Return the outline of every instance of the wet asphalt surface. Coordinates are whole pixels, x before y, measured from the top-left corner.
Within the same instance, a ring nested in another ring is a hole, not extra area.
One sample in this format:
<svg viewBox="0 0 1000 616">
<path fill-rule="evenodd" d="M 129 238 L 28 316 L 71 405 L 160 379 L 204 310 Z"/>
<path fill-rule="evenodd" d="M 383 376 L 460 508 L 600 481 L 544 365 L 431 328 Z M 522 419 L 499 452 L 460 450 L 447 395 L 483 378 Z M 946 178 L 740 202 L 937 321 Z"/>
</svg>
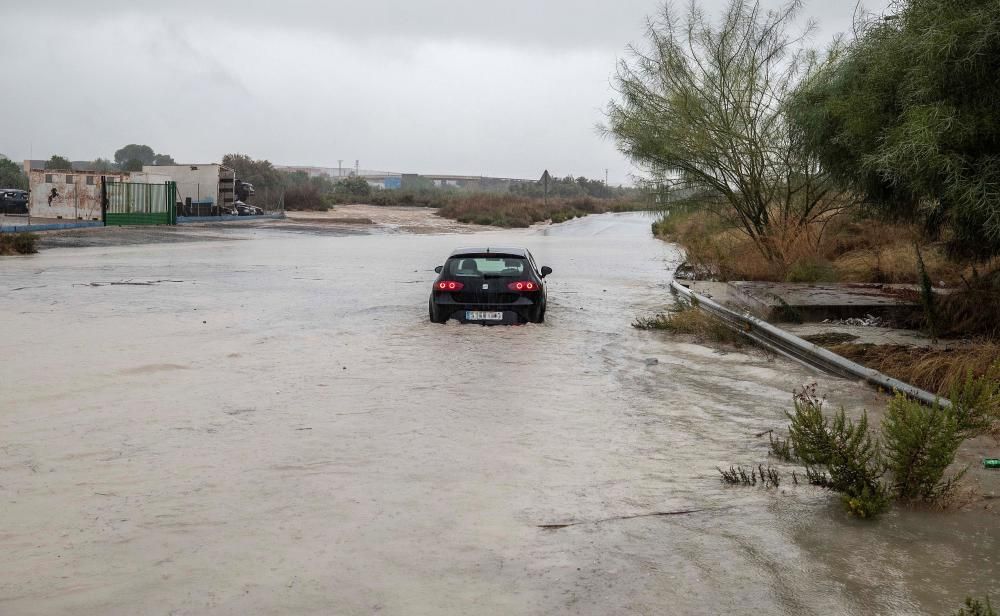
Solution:
<svg viewBox="0 0 1000 616">
<path fill-rule="evenodd" d="M 633 319 L 671 304 L 667 283 L 681 255 L 649 234 L 649 219 L 630 214 L 596 216 L 548 228 L 466 235 L 338 234 L 259 229 L 231 233 L 248 240 L 63 248 L 0 262 L 0 324 L 6 359 L 0 386 L 0 614 L 937 614 L 954 612 L 967 594 L 1000 594 L 1000 533 L 994 516 L 897 510 L 873 524 L 847 519 L 833 496 L 811 487 L 733 488 L 722 485 L 715 467 L 767 461 L 767 440 L 754 435 L 782 426 L 793 388 L 818 380 L 820 391 L 853 413 L 880 404 L 870 389 L 757 353 L 725 352 L 629 326 Z M 427 323 L 426 304 L 434 269 L 455 246 L 486 243 L 525 246 L 556 271 L 550 279 L 550 306 L 545 325 L 497 328 Z"/>
</svg>

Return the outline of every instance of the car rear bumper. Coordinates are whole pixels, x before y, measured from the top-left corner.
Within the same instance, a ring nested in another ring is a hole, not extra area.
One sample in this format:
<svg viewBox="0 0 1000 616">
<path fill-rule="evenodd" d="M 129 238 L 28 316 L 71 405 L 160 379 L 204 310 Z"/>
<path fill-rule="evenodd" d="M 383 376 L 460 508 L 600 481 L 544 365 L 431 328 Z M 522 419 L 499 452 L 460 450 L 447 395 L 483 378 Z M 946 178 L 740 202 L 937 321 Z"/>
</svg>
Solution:
<svg viewBox="0 0 1000 616">
<path fill-rule="evenodd" d="M 480 303 L 466 303 L 456 302 L 445 295 L 440 295 L 431 298 L 435 311 L 441 319 L 454 319 L 464 323 L 491 324 L 517 324 L 527 322 L 538 322 L 541 318 L 543 306 L 527 298 L 522 297 L 513 303 L 496 304 Z M 466 312 L 503 312 L 503 320 L 493 321 L 467 320 Z"/>
</svg>

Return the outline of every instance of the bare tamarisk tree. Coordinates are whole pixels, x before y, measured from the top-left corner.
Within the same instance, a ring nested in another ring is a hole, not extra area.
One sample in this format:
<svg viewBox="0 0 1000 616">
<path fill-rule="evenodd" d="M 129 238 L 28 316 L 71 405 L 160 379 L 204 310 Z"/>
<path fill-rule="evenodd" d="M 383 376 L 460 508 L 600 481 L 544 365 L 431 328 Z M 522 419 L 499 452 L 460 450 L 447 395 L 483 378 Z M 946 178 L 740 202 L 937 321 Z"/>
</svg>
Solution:
<svg viewBox="0 0 1000 616">
<path fill-rule="evenodd" d="M 645 47 L 630 46 L 630 57 L 621 61 L 614 81 L 619 98 L 608 105 L 606 131 L 616 139 L 619 149 L 658 183 L 668 184 L 674 194 L 690 195 L 749 235 L 764 256 L 771 262 L 784 261 L 784 247 L 804 233 L 818 237 L 830 213 L 841 204 L 830 180 L 813 157 L 808 156 L 786 117 L 785 103 L 802 79 L 819 64 L 819 56 L 802 45 L 811 23 L 800 36 L 788 35 L 802 4 L 797 0 L 776 11 L 764 11 L 756 1 L 732 0 L 716 26 L 693 0 L 681 16 L 668 3 L 657 18 L 649 21 Z"/>
</svg>

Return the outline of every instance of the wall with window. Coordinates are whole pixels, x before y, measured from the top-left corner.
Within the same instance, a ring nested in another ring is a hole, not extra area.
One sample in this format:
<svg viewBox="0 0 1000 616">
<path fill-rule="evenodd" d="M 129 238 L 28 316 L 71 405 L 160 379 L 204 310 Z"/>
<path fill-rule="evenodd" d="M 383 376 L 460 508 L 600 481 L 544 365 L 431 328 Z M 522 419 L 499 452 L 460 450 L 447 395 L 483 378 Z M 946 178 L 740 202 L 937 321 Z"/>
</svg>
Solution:
<svg viewBox="0 0 1000 616">
<path fill-rule="evenodd" d="M 120 181 L 128 180 L 129 175 L 118 173 L 101 173 L 78 171 L 31 170 L 29 174 L 29 212 L 32 217 L 71 220 L 100 220 L 101 216 L 100 196 L 101 192 L 100 179 L 102 175 Z"/>
</svg>

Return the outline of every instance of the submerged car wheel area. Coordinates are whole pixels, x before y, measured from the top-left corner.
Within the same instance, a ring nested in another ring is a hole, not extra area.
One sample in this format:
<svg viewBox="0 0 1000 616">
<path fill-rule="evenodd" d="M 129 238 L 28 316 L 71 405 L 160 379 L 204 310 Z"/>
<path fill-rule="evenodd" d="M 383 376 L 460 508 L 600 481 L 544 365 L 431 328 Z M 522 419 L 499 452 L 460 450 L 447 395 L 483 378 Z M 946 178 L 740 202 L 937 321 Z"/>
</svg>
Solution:
<svg viewBox="0 0 1000 616">
<path fill-rule="evenodd" d="M 465 323 L 498 324 L 544 323 L 546 307 L 546 289 L 545 278 L 553 271 L 548 267 L 538 268 L 530 252 L 522 248 L 467 248 L 454 251 L 443 266 L 438 266 L 435 270 L 439 275 L 433 285 L 429 302 L 429 319 L 435 323 L 445 323 L 451 318 Z"/>
</svg>

